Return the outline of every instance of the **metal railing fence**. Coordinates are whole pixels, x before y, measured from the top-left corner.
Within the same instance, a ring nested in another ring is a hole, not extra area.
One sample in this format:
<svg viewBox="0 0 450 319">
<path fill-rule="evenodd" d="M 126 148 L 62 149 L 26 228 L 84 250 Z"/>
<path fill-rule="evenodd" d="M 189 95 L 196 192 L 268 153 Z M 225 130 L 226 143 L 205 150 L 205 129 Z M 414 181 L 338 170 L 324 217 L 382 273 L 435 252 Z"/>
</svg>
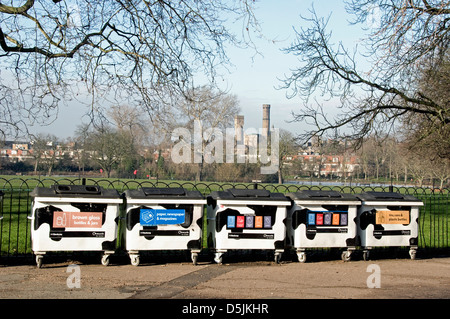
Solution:
<svg viewBox="0 0 450 319">
<path fill-rule="evenodd" d="M 182 187 L 189 190 L 197 190 L 206 196 L 213 191 L 231 188 L 264 189 L 274 192 L 288 193 L 303 190 L 334 190 L 344 193 L 351 193 L 356 194 L 368 191 L 393 191 L 413 195 L 424 202 L 424 206 L 420 208 L 419 227 L 419 249 L 428 253 L 450 253 L 449 235 L 450 213 L 449 197 L 450 189 L 437 189 L 408 187 L 349 185 L 335 186 L 287 184 L 233 183 L 174 181 L 139 180 L 67 178 L 33 178 L 18 177 L 8 178 L 0 177 L 0 189 L 3 193 L 0 205 L 0 256 L 21 256 L 31 254 L 30 220 L 27 218 L 31 212 L 32 199 L 29 194 L 36 186 L 49 187 L 54 184 L 65 185 L 96 185 L 106 188 L 113 188 L 123 192 L 128 189 L 136 189 L 142 187 Z"/>
</svg>

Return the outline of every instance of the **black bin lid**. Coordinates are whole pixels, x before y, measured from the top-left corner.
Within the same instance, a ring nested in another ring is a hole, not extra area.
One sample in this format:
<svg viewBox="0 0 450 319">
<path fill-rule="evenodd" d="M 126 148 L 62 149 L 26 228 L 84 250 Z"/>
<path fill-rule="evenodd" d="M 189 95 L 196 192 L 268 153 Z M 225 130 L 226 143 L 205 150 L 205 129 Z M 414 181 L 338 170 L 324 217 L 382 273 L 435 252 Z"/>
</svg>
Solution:
<svg viewBox="0 0 450 319">
<path fill-rule="evenodd" d="M 343 201 L 353 201 L 358 200 L 355 195 L 345 193 L 341 193 L 337 191 L 327 190 L 304 190 L 302 191 L 289 193 L 285 195 L 293 200 L 304 200 L 313 201 L 317 200 L 332 201 L 336 200 Z"/>
<path fill-rule="evenodd" d="M 104 198 L 119 198 L 120 196 L 117 190 L 113 189 L 104 189 L 103 187 L 96 185 L 53 185 L 49 188 L 43 187 L 37 187 L 29 194 L 33 197 L 61 197 L 84 198 L 82 197 L 91 198 L 95 198 L 99 197 Z"/>
<path fill-rule="evenodd" d="M 188 199 L 203 199 L 203 195 L 197 190 L 190 191 L 180 187 L 176 188 L 163 188 L 147 187 L 143 187 L 138 189 L 125 191 L 125 195 L 127 198 L 140 199 L 181 199 L 179 200 Z"/>
<path fill-rule="evenodd" d="M 361 199 L 363 201 L 378 201 L 380 202 L 385 201 L 389 202 L 390 201 L 401 201 L 399 202 L 406 201 L 416 201 L 420 202 L 418 199 L 411 195 L 398 193 L 394 192 L 383 192 L 370 191 L 360 194 L 356 196 Z"/>
<path fill-rule="evenodd" d="M 143 187 L 145 188 L 141 188 L 142 192 L 147 196 L 185 196 L 186 192 L 185 189 L 181 188 L 159 188 Z"/>
<path fill-rule="evenodd" d="M 289 201 L 283 194 L 279 193 L 273 193 L 267 190 L 261 189 L 243 189 L 232 188 L 222 191 L 214 191 L 207 197 L 217 200 L 251 200 L 274 201 Z"/>
<path fill-rule="evenodd" d="M 235 197 L 270 197 L 270 192 L 266 190 L 260 189 L 238 189 L 234 188 L 227 190 Z"/>
</svg>

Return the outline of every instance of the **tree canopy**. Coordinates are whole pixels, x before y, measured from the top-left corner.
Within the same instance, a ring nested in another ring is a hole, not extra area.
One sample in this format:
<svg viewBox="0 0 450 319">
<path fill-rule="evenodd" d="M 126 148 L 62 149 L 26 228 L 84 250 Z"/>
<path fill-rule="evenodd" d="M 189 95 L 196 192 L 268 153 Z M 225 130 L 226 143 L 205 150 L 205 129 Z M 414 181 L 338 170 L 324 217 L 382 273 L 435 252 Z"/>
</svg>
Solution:
<svg viewBox="0 0 450 319">
<path fill-rule="evenodd" d="M 69 101 L 75 101 L 89 105 L 87 113 L 92 116 L 104 112 L 103 107 L 111 102 L 138 105 L 150 113 L 163 104 L 158 102 L 168 94 L 183 94 L 194 87 L 194 76 L 200 74 L 206 83 L 214 83 L 218 75 L 217 67 L 229 61 L 225 49 L 227 44 L 247 46 L 252 44 L 247 35 L 257 23 L 253 13 L 253 0 L 218 1 L 214 0 L 147 1 L 141 0 L 39 0 L 3 1 L 0 5 L 0 90 L 1 134 L 6 135 L 26 131 L 27 124 L 39 122 L 47 123 L 56 117 L 60 105 Z M 237 21 L 242 23 L 243 33 L 238 36 L 229 30 L 229 26 Z"/>
<path fill-rule="evenodd" d="M 304 100 L 304 106 L 298 112 L 294 112 L 294 121 L 307 121 L 316 127 L 305 137 L 318 136 L 337 131 L 342 135 L 362 141 L 365 136 L 382 132 L 391 132 L 417 116 L 425 120 L 436 129 L 450 126 L 450 109 L 448 97 L 443 97 L 440 90 L 444 87 L 444 94 L 448 94 L 448 86 L 432 87 L 423 84 L 429 80 L 424 78 L 449 62 L 450 18 L 450 2 L 442 0 L 348 0 L 345 8 L 355 18 L 351 23 L 363 25 L 367 32 L 367 37 L 353 49 L 345 47 L 340 41 L 337 45 L 333 43 L 328 19 L 318 16 L 312 8 L 310 17 L 303 18 L 309 26 L 296 31 L 296 40 L 285 51 L 298 57 L 298 64 L 284 80 L 282 85 L 291 97 L 298 96 Z M 337 116 L 332 116 L 322 104 L 329 99 L 336 99 L 339 108 Z M 363 58 L 369 61 L 370 69 L 363 69 L 359 62 Z M 442 78 L 448 77 L 448 72 L 444 77 L 442 69 L 440 74 Z M 368 19 L 377 19 L 376 24 Z"/>
</svg>

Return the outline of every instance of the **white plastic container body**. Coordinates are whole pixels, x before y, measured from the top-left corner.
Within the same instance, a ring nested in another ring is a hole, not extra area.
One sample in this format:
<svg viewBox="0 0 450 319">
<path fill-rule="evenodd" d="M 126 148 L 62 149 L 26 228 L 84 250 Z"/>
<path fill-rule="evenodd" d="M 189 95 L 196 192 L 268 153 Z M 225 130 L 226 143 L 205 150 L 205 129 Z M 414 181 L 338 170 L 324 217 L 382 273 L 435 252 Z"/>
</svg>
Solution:
<svg viewBox="0 0 450 319">
<path fill-rule="evenodd" d="M 287 207 L 290 203 L 287 201 L 266 201 L 260 200 L 256 202 L 232 200 L 222 200 L 218 199 L 215 205 L 208 205 L 207 209 L 208 227 L 208 241 L 211 249 L 218 251 L 225 251 L 235 249 L 242 249 L 284 250 L 286 231 L 285 220 L 287 217 Z M 231 228 L 227 227 L 227 223 L 218 226 L 216 216 L 222 212 L 231 211 L 238 211 L 240 216 L 254 218 L 256 217 L 255 210 L 247 206 L 269 207 L 275 211 L 273 224 L 269 227 L 248 228 L 242 227 L 239 232 L 237 228 Z"/>
<path fill-rule="evenodd" d="M 365 248 L 397 246 L 417 246 L 418 230 L 419 208 L 424 203 L 418 202 L 363 202 L 358 211 L 358 231 L 361 242 L 361 246 Z M 383 223 L 377 224 L 372 217 L 371 221 L 367 221 L 366 215 L 371 214 L 375 214 L 378 212 L 391 212 L 394 216 L 397 211 L 409 211 L 409 223 L 405 224 L 393 223 Z"/>
<path fill-rule="evenodd" d="M 134 210 L 138 211 L 144 207 L 147 209 L 166 209 L 163 205 L 168 204 L 181 205 L 181 207 L 186 207 L 186 205 L 192 205 L 193 209 L 192 214 L 192 219 L 189 225 L 185 227 L 180 224 L 161 224 L 154 227 L 156 229 L 147 229 L 137 221 L 131 228 L 126 230 L 126 251 L 132 252 L 162 250 L 201 250 L 202 226 L 204 205 L 206 204 L 206 200 L 176 200 L 154 199 L 150 200 L 142 199 L 127 199 L 127 204 L 126 209 L 127 215 Z"/>
<path fill-rule="evenodd" d="M 65 251 L 114 251 L 116 243 L 118 227 L 119 208 L 123 201 L 122 199 L 100 199 L 88 198 L 90 199 L 76 197 L 72 198 L 68 197 L 61 198 L 55 197 L 44 198 L 36 197 L 33 203 L 31 221 L 31 229 L 32 249 L 35 254 L 42 254 L 46 252 Z M 80 209 L 72 205 L 77 203 L 104 204 L 106 207 L 101 227 L 83 227 L 55 228 L 50 225 L 53 221 L 44 222 L 39 225 L 35 224 L 38 222 L 35 214 L 38 209 L 52 206 L 63 212 L 72 213 L 80 212 Z"/>
<path fill-rule="evenodd" d="M 309 248 L 353 248 L 357 246 L 357 228 L 356 224 L 357 208 L 359 201 L 328 201 L 324 200 L 308 201 L 303 202 L 295 200 L 293 205 L 288 212 L 290 222 L 287 229 L 291 247 L 299 250 Z M 330 206 L 347 207 L 347 209 L 331 210 L 325 208 Z M 324 216 L 331 214 L 331 222 L 326 222 Z M 314 217 L 314 223 L 309 219 Z M 302 216 L 295 216 L 297 214 Z"/>
</svg>

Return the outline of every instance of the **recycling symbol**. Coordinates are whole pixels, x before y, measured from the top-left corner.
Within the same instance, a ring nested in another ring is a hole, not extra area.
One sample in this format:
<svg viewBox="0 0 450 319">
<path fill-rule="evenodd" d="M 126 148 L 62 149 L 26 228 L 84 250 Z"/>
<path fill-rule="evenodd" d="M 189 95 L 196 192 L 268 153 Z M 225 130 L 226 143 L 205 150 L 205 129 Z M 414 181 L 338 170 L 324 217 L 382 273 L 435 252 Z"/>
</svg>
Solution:
<svg viewBox="0 0 450 319">
<path fill-rule="evenodd" d="M 155 219 L 154 212 L 153 210 L 142 210 L 141 213 L 141 219 L 146 223 L 150 223 Z"/>
</svg>

